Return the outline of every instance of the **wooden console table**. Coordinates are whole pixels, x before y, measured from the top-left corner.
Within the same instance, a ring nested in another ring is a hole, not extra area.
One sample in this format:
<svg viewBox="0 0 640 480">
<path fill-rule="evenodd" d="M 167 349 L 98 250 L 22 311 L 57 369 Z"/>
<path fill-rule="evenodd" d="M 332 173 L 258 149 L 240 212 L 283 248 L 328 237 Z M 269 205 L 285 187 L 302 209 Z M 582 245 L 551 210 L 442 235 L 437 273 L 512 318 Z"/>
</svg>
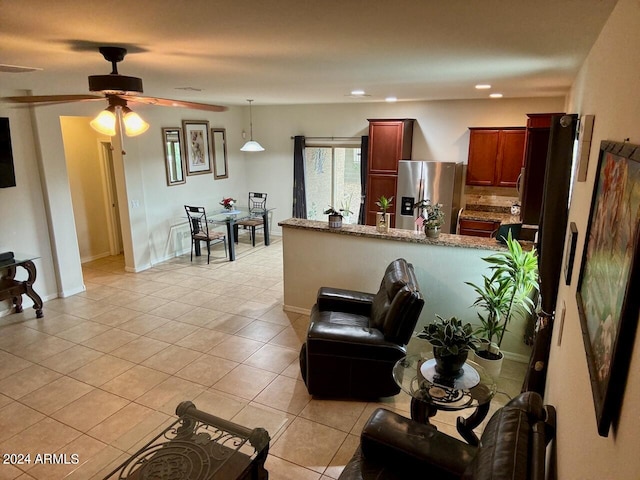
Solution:
<svg viewBox="0 0 640 480">
<path fill-rule="evenodd" d="M 22 295 L 25 294 L 34 302 L 33 308 L 35 309 L 37 318 L 43 318 L 43 312 L 42 310 L 43 304 L 41 297 L 34 291 L 33 286 L 36 279 L 36 267 L 32 261 L 40 257 L 21 254 L 16 254 L 12 259 L 0 262 L 0 269 L 3 273 L 0 279 L 0 301 L 10 299 L 15 308 L 15 312 L 19 313 L 23 311 L 22 302 Z M 15 279 L 17 267 L 21 267 L 28 271 L 28 280 L 21 281 Z"/>
</svg>

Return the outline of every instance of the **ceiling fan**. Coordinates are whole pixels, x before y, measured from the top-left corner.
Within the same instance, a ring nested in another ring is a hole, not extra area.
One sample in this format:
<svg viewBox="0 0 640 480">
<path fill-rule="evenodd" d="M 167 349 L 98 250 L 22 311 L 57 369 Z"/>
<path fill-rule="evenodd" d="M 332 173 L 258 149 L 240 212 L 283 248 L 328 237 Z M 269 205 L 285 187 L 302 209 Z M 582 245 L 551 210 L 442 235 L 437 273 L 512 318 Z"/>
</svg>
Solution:
<svg viewBox="0 0 640 480">
<path fill-rule="evenodd" d="M 109 104 L 109 109 L 114 110 L 118 107 L 128 110 L 127 103 L 137 103 L 162 106 L 177 107 L 217 112 L 227 111 L 229 107 L 194 102 L 153 97 L 142 96 L 143 90 L 142 79 L 118 74 L 117 64 L 123 60 L 127 52 L 126 48 L 111 46 L 103 46 L 98 49 L 106 60 L 112 64 L 112 72 L 107 75 L 90 75 L 88 79 L 90 92 L 100 92 L 100 95 L 92 94 L 73 94 L 51 95 L 21 96 L 4 97 L 3 99 L 14 103 L 33 104 L 44 104 L 102 100 L 106 98 Z"/>
</svg>

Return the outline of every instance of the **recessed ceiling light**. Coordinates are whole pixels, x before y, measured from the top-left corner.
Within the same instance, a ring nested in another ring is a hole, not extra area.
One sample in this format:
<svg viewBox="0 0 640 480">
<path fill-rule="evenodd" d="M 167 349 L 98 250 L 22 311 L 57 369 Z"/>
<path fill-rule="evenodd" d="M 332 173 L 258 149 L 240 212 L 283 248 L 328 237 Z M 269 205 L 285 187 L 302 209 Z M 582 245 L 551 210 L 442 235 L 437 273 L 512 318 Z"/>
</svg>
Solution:
<svg viewBox="0 0 640 480">
<path fill-rule="evenodd" d="M 492 98 L 502 98 L 503 96 L 503 94 L 499 93 L 491 93 L 489 96 Z"/>
<path fill-rule="evenodd" d="M 482 90 L 483 89 L 490 89 L 491 87 L 491 85 L 487 84 L 478 84 L 474 86 L 476 87 L 474 88 Z"/>
<path fill-rule="evenodd" d="M 365 91 L 363 90 L 352 90 L 351 93 L 351 95 L 356 96 L 363 96 L 365 95 Z"/>
<path fill-rule="evenodd" d="M 397 101 L 397 97 L 393 96 L 388 96 L 390 97 L 386 97 L 385 100 L 387 102 L 395 102 Z"/>
</svg>

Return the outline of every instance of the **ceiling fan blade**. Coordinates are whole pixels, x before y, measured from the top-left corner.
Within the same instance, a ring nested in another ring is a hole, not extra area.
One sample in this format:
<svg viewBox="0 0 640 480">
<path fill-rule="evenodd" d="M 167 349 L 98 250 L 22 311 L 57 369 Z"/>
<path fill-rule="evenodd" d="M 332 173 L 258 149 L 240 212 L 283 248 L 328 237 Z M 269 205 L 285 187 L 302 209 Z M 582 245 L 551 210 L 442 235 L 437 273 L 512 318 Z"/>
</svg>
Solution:
<svg viewBox="0 0 640 480">
<path fill-rule="evenodd" d="M 175 107 L 203 110 L 207 111 L 222 112 L 227 111 L 229 107 L 216 105 L 193 102 L 160 98 L 156 97 L 145 97 L 134 95 L 136 96 L 122 96 L 129 102 L 134 102 L 152 105 Z"/>
<path fill-rule="evenodd" d="M 28 96 L 23 96 L 3 97 L 3 100 L 18 103 L 60 103 L 64 102 L 87 101 L 104 99 L 105 97 L 101 95 L 78 94 L 76 95 L 50 95 Z"/>
</svg>

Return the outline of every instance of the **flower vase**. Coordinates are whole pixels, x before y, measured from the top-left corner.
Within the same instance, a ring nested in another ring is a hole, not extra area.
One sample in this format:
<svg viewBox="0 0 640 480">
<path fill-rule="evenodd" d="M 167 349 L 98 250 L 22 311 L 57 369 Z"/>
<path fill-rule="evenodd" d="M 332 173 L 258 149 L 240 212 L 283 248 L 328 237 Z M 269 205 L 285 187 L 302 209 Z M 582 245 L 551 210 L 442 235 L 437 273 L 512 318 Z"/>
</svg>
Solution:
<svg viewBox="0 0 640 480">
<path fill-rule="evenodd" d="M 390 213 L 376 212 L 376 230 L 380 233 L 386 233 L 389 231 L 390 223 Z"/>
<path fill-rule="evenodd" d="M 426 237 L 431 238 L 438 238 L 440 234 L 441 227 L 439 226 L 425 226 L 424 228 Z"/>
</svg>

